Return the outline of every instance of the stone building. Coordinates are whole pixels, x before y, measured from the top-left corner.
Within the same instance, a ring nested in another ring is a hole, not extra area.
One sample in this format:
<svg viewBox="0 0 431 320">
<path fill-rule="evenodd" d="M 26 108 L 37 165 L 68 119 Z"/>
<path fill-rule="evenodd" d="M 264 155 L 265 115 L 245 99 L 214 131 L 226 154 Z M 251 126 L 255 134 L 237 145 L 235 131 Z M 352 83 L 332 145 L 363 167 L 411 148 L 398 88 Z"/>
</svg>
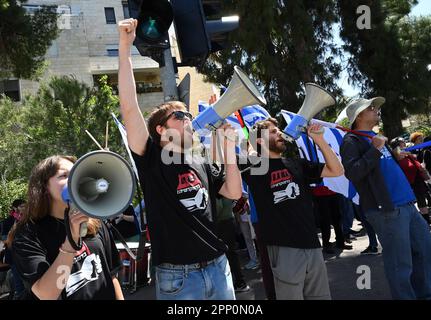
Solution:
<svg viewBox="0 0 431 320">
<path fill-rule="evenodd" d="M 24 5 L 30 13 L 43 5 L 54 5 L 60 16 L 58 22 L 60 33 L 57 39 L 53 42 L 46 55 L 48 66 L 44 76 L 44 80 L 54 75 L 72 75 L 77 79 L 86 83 L 91 87 L 97 82 L 97 78 L 104 74 L 108 75 L 109 82 L 115 89 L 118 79 L 118 41 L 117 22 L 128 17 L 128 10 L 127 1 L 117 0 L 30 0 Z M 132 52 L 132 60 L 137 87 L 139 105 L 143 111 L 148 111 L 152 107 L 163 102 L 163 96 L 159 65 L 149 57 L 142 57 L 134 46 Z M 177 85 L 187 72 L 191 76 L 190 99 L 190 109 L 193 113 L 197 113 L 197 101 L 202 100 L 207 101 L 212 93 L 212 85 L 203 82 L 202 76 L 197 73 L 194 68 L 179 68 L 177 78 Z M 39 82 L 20 79 L 11 79 L 4 81 L 0 81 L 0 92 L 6 92 L 16 100 L 20 100 L 26 93 L 35 93 L 39 86 Z M 175 46 L 175 39 L 173 35 L 170 42 Z"/>
</svg>

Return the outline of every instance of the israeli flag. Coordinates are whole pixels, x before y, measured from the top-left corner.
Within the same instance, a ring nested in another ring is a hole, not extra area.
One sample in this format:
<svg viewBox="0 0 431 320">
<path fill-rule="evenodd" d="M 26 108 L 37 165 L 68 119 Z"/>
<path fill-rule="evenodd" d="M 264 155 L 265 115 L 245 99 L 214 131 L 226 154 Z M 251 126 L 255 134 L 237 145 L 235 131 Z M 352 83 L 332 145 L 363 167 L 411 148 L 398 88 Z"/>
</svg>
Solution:
<svg viewBox="0 0 431 320">
<path fill-rule="evenodd" d="M 332 191 L 342 194 L 347 198 L 351 199 L 355 204 L 359 204 L 359 195 L 351 182 L 343 175 L 339 177 L 323 178 L 323 185 Z M 312 139 L 307 137 L 307 135 L 303 133 L 299 139 L 295 140 L 298 147 L 301 151 L 301 157 L 311 161 L 318 161 L 321 163 L 325 163 L 323 155 L 318 148 L 315 147 Z M 334 128 L 330 128 L 323 126 L 324 130 L 324 138 L 340 160 L 341 162 L 340 151 L 340 146 L 343 140 L 345 133 L 344 131 Z M 281 112 L 288 125 L 295 114 L 284 110 L 281 111 Z M 309 143 L 306 142 L 308 138 Z"/>
<path fill-rule="evenodd" d="M 249 129 L 254 126 L 255 123 L 269 118 L 270 116 L 266 109 L 265 109 L 259 105 L 254 105 L 250 106 L 242 107 L 241 111 L 245 124 Z M 237 154 L 239 154 L 241 149 L 240 146 L 244 139 L 246 138 L 239 122 L 236 116 L 233 114 L 226 118 L 226 121 L 230 124 L 237 130 L 238 136 L 238 144 L 236 148 Z M 201 136 L 201 142 L 206 148 L 210 148 L 211 138 L 211 130 L 206 130 Z M 198 111 L 201 112 L 210 107 L 210 104 L 200 101 L 198 105 Z"/>
</svg>

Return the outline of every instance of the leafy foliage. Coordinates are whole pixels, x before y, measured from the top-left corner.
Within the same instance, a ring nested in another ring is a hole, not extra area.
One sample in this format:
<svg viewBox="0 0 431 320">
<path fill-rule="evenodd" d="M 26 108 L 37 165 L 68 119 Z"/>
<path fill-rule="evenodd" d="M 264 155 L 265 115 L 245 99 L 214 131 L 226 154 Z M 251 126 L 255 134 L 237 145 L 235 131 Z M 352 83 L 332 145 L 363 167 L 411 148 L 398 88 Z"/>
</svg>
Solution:
<svg viewBox="0 0 431 320">
<path fill-rule="evenodd" d="M 24 199 L 26 194 L 27 188 L 27 183 L 16 180 L 12 180 L 10 181 L 0 181 L 0 221 L 6 218 L 11 208 L 12 202 L 16 199 Z"/>
<path fill-rule="evenodd" d="M 88 130 L 103 147 L 104 145 L 107 121 L 109 126 L 109 148 L 113 151 L 124 155 L 121 139 L 117 128 L 112 119 L 111 112 L 118 112 L 118 97 L 112 94 L 112 90 L 107 84 L 107 76 L 101 78 L 98 87 L 91 88 L 71 77 L 53 77 L 47 84 L 42 84 L 36 95 L 27 97 L 22 104 L 12 102 L 6 98 L 0 100 L 0 151 L 4 156 L 0 161 L 0 170 L 1 178 L 6 181 L 17 179 L 21 181 L 27 181 L 32 167 L 41 160 L 53 154 L 71 154 L 79 157 L 98 148 L 88 136 L 84 130 Z"/>
<path fill-rule="evenodd" d="M 332 0 L 313 1 L 293 0 L 274 0 L 238 1 L 224 0 L 223 5 L 227 13 L 236 12 L 241 18 L 239 31 L 231 34 L 226 49 L 212 56 L 200 70 L 205 75 L 207 80 L 226 86 L 233 73 L 233 67 L 237 65 L 244 69 L 260 87 L 268 102 L 268 108 L 271 113 L 275 114 L 282 109 L 297 111 L 302 104 L 303 96 L 303 87 L 306 82 L 316 82 L 336 94 L 341 92 L 335 83 L 341 69 L 335 59 L 339 49 L 333 41 L 332 36 L 334 24 L 338 19 L 335 14 L 336 2 Z"/>
<path fill-rule="evenodd" d="M 425 112 L 429 103 L 430 81 L 430 76 L 427 66 L 431 57 L 431 47 L 430 36 L 431 21 L 429 17 L 412 19 L 407 16 L 413 5 L 417 4 L 417 0 L 382 0 L 378 1 L 370 0 L 354 0 L 350 1 L 339 0 L 339 10 L 342 25 L 341 36 L 345 43 L 344 49 L 350 54 L 348 69 L 351 82 L 361 88 L 363 97 L 382 96 L 386 98 L 386 102 L 382 109 L 382 116 L 385 133 L 390 139 L 402 133 L 401 120 L 406 118 L 409 113 Z M 358 5 L 367 5 L 371 10 L 371 29 L 358 29 L 356 23 L 358 17 L 356 11 Z"/>
<path fill-rule="evenodd" d="M 32 14 L 27 14 L 22 5 L 28 1 L 9 0 L 0 2 L 0 59 L 1 63 L 0 76 L 7 77 L 12 75 L 19 78 L 39 78 L 45 64 L 44 56 L 51 43 L 58 36 L 57 15 L 52 7 L 46 6 Z"/>
</svg>

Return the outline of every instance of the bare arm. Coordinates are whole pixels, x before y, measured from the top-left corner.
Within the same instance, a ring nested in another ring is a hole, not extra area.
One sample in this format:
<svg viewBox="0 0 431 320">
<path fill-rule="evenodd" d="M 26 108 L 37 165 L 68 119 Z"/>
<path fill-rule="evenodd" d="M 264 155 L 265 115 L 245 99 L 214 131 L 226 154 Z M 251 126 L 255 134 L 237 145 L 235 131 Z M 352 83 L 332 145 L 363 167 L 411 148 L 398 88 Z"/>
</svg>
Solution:
<svg viewBox="0 0 431 320">
<path fill-rule="evenodd" d="M 65 287 L 69 278 L 75 253 L 68 240 L 66 239 L 62 246 L 63 253 L 61 250 L 54 262 L 38 281 L 34 283 L 31 289 L 34 294 L 41 300 L 56 300 L 58 298 Z M 79 231 L 81 223 L 88 221 L 88 217 L 81 213 L 70 216 L 70 222 L 72 234 L 75 242 L 78 242 L 79 236 Z"/>
<path fill-rule="evenodd" d="M 118 27 L 120 37 L 119 44 L 119 81 L 118 85 L 119 89 L 120 106 L 121 114 L 125 124 L 129 145 L 132 151 L 139 155 L 143 155 L 145 151 L 145 147 L 149 136 L 149 133 L 143 116 L 140 110 L 137 99 L 136 88 L 130 53 L 130 49 L 135 37 L 135 31 L 137 24 L 137 19 L 127 19 L 119 22 Z"/>
<path fill-rule="evenodd" d="M 308 131 L 309 135 L 317 145 L 321 151 L 324 157 L 325 161 L 325 165 L 321 173 L 321 177 L 335 177 L 340 176 L 344 174 L 344 168 L 340 161 L 334 152 L 328 144 L 324 139 L 322 133 L 320 133 L 321 125 L 314 124 L 309 127 Z"/>
<path fill-rule="evenodd" d="M 123 292 L 122 291 L 121 286 L 118 280 L 114 275 L 112 278 L 112 279 L 115 291 L 115 294 L 116 300 L 124 300 Z"/>
</svg>

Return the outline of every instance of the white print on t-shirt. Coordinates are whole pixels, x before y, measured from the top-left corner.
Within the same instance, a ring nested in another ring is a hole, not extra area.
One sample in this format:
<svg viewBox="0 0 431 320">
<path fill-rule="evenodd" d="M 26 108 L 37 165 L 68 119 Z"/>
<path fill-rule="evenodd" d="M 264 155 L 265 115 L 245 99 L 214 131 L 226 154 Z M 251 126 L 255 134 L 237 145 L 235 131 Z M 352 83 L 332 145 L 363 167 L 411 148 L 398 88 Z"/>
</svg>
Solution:
<svg viewBox="0 0 431 320">
<path fill-rule="evenodd" d="M 296 199 L 300 194 L 299 185 L 292 181 L 293 177 L 287 169 L 280 170 L 274 171 L 271 173 L 271 180 L 270 185 L 271 189 L 283 187 L 285 189 L 273 192 L 274 196 L 274 204 L 277 204 L 286 200 L 291 199 Z M 283 186 L 288 185 L 285 187 Z"/>
<path fill-rule="evenodd" d="M 198 210 L 202 210 L 206 209 L 208 202 L 208 193 L 206 189 L 204 188 L 200 188 L 194 197 L 180 200 L 182 204 L 186 207 L 188 211 L 192 212 Z"/>
<path fill-rule="evenodd" d="M 385 147 L 383 147 L 380 151 L 382 154 L 381 159 L 385 158 L 388 159 L 392 158 L 392 156 L 388 149 Z"/>
<path fill-rule="evenodd" d="M 66 293 L 68 297 L 76 292 L 85 286 L 89 283 L 98 279 L 99 275 L 102 271 L 102 267 L 101 262 L 99 255 L 93 253 L 86 257 L 82 265 L 80 270 L 70 275 L 66 287 Z"/>
<path fill-rule="evenodd" d="M 190 169 L 187 173 L 179 174 L 178 179 L 177 194 L 180 198 L 182 194 L 187 193 L 195 193 L 193 197 L 179 199 L 181 203 L 185 206 L 188 211 L 191 212 L 199 210 L 204 210 L 207 208 L 208 200 L 208 191 L 203 186 L 197 174 Z"/>
<path fill-rule="evenodd" d="M 288 199 L 295 199 L 300 195 L 300 191 L 299 186 L 298 184 L 294 182 L 290 182 L 284 190 L 274 192 L 274 204 L 277 204 Z"/>
</svg>

